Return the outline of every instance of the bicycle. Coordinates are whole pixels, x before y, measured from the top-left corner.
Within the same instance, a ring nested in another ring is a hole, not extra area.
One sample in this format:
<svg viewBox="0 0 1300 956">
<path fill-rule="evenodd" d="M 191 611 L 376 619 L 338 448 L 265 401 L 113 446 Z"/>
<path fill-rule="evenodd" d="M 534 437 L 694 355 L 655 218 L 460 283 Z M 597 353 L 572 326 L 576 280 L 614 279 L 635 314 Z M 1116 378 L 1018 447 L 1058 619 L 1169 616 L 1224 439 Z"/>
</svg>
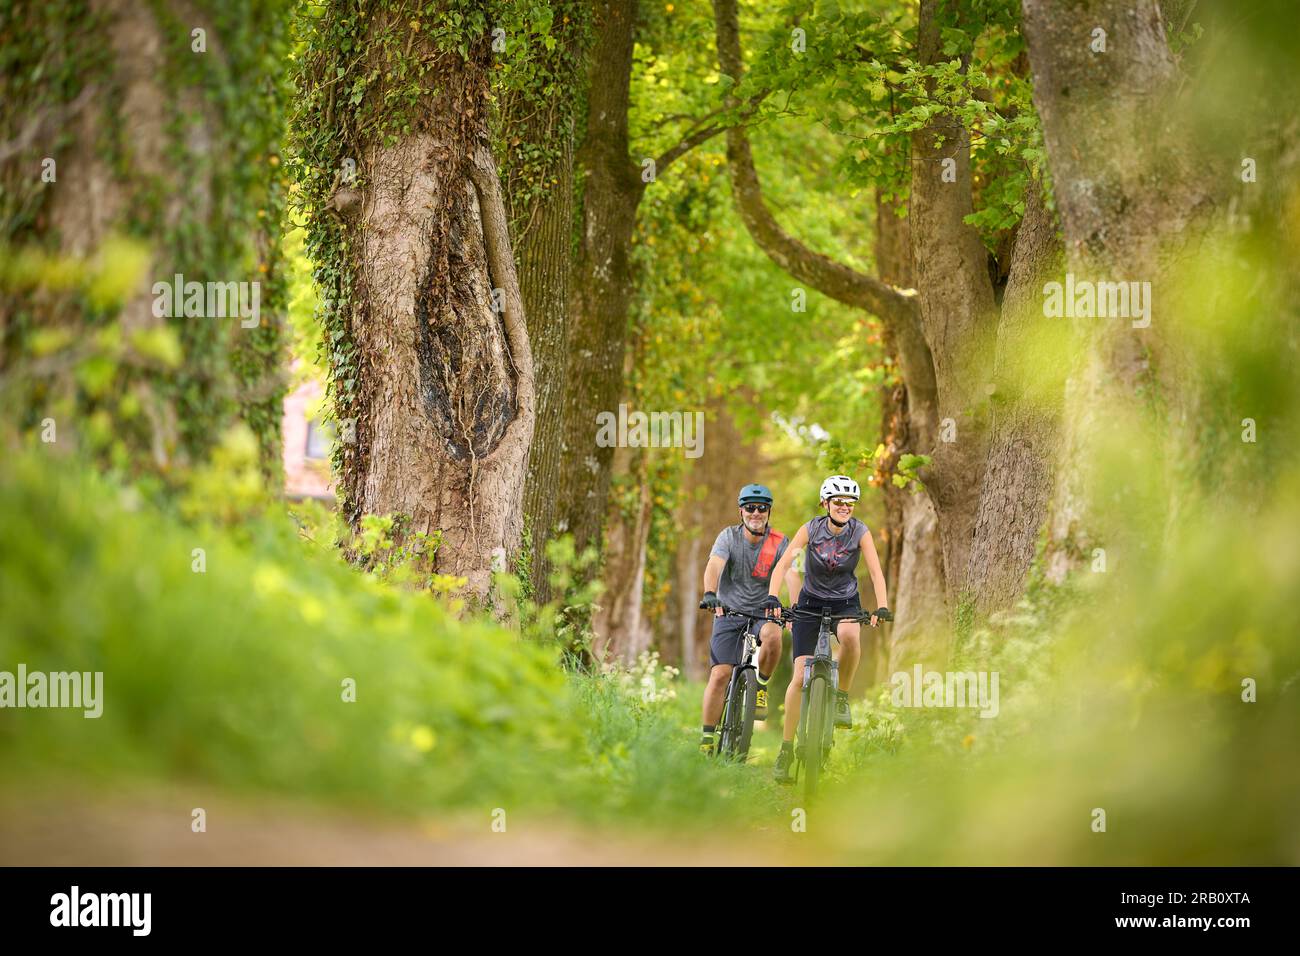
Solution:
<svg viewBox="0 0 1300 956">
<path fill-rule="evenodd" d="M 746 618 L 751 624 L 745 628 L 743 651 L 740 664 L 733 667 L 724 702 L 723 712 L 718 725 L 719 739 L 716 755 L 739 758 L 740 762 L 746 761 L 752 737 L 758 685 L 755 658 L 757 648 L 761 647 L 761 638 L 758 632 L 770 618 L 745 612 L 719 605 L 723 611 L 723 616 Z M 709 610 L 702 603 L 700 609 Z"/>
<path fill-rule="evenodd" d="M 865 611 L 844 615 L 833 615 L 825 608 L 815 613 L 807 612 L 796 604 L 782 611 L 781 620 L 785 622 L 801 614 L 807 619 L 814 617 L 819 620 L 818 640 L 813 655 L 805 662 L 801 696 L 801 704 L 795 752 L 795 778 L 797 782 L 800 768 L 804 770 L 805 796 L 808 800 L 814 796 L 833 744 L 835 693 L 838 688 L 838 662 L 832 658 L 830 643 L 832 636 L 838 641 L 835 628 L 842 620 L 869 623 L 873 613 L 879 622 L 892 621 L 892 614 L 884 607 L 875 612 Z"/>
</svg>

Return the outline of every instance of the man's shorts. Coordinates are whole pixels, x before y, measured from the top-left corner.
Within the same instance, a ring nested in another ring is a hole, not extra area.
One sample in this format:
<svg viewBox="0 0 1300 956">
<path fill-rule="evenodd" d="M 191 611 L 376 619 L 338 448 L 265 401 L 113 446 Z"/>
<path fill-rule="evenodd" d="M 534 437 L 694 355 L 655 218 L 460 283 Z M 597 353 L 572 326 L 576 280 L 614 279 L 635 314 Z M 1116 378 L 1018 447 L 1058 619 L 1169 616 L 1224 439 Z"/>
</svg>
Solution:
<svg viewBox="0 0 1300 956">
<path fill-rule="evenodd" d="M 794 659 L 804 656 L 811 656 L 815 653 L 820 625 L 820 621 L 813 614 L 820 615 L 824 608 L 829 608 L 832 615 L 856 613 L 861 612 L 860 597 L 857 595 L 844 601 L 830 601 L 811 599 L 806 605 L 801 598 L 799 606 L 801 612 L 796 616 L 791 625 L 793 652 Z M 832 638 L 832 649 L 835 642 Z"/>
<path fill-rule="evenodd" d="M 740 665 L 743 652 L 743 639 L 746 631 L 757 634 L 765 621 L 732 616 L 714 617 L 710 646 L 710 666 L 716 666 L 721 664 Z"/>
</svg>

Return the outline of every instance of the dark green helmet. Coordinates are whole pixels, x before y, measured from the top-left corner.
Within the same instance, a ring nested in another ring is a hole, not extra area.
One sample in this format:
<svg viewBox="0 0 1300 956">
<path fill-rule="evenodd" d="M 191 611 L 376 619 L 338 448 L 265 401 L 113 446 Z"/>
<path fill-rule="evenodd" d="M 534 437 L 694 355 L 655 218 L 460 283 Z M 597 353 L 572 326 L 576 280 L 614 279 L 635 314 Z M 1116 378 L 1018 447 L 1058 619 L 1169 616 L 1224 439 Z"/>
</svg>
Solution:
<svg viewBox="0 0 1300 956">
<path fill-rule="evenodd" d="M 748 503 L 763 503 L 771 506 L 774 500 L 771 491 L 765 486 L 758 484 L 748 484 L 740 490 L 738 497 L 738 507 Z"/>
</svg>

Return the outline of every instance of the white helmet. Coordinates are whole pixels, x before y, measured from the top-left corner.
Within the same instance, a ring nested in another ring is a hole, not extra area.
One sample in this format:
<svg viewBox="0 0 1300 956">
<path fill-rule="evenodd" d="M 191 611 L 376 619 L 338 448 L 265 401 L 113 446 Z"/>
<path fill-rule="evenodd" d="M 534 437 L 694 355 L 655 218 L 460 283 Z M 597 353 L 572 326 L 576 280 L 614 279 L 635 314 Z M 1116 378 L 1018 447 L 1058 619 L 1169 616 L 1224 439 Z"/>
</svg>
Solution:
<svg viewBox="0 0 1300 956">
<path fill-rule="evenodd" d="M 820 499 L 824 501 L 834 497 L 849 497 L 857 501 L 860 497 L 860 491 L 859 486 L 852 478 L 842 475 L 834 475 L 829 477 L 821 484 Z"/>
</svg>

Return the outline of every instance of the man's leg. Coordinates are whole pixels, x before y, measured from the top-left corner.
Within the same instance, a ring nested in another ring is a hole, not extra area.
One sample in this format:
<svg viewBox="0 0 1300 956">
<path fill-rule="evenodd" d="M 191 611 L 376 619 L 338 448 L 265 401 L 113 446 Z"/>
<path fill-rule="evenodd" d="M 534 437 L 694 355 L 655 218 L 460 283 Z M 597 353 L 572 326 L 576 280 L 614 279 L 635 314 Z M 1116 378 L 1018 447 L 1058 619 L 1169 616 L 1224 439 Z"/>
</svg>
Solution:
<svg viewBox="0 0 1300 956">
<path fill-rule="evenodd" d="M 792 782 L 789 770 L 793 762 L 793 749 L 801 707 L 802 686 L 804 665 L 810 654 L 795 658 L 792 677 L 786 691 L 782 746 L 774 767 L 774 777 L 779 784 Z"/>
<path fill-rule="evenodd" d="M 716 751 L 717 739 L 717 725 L 722 713 L 726 688 L 733 668 L 731 664 L 715 664 L 711 670 L 704 694 L 702 706 L 703 728 L 700 749 L 702 753 L 711 754 Z"/>
<path fill-rule="evenodd" d="M 781 627 L 773 622 L 764 623 L 759 633 L 762 642 L 757 657 L 758 684 L 757 693 L 756 719 L 764 720 L 767 718 L 769 690 L 768 683 L 780 660 L 781 648 Z"/>
<path fill-rule="evenodd" d="M 704 695 L 702 708 L 703 724 L 707 727 L 716 725 L 721 716 L 723 707 L 726 688 L 733 669 L 732 665 L 726 664 L 717 664 L 711 668 Z"/>
<path fill-rule="evenodd" d="M 716 727 L 722 711 L 726 688 L 734 664 L 738 662 L 740 643 L 743 636 L 743 622 L 736 618 L 715 617 L 710 643 L 710 657 L 711 669 L 702 704 L 703 728 L 700 748 L 702 752 L 711 754 L 715 751 L 717 738 Z"/>
</svg>

